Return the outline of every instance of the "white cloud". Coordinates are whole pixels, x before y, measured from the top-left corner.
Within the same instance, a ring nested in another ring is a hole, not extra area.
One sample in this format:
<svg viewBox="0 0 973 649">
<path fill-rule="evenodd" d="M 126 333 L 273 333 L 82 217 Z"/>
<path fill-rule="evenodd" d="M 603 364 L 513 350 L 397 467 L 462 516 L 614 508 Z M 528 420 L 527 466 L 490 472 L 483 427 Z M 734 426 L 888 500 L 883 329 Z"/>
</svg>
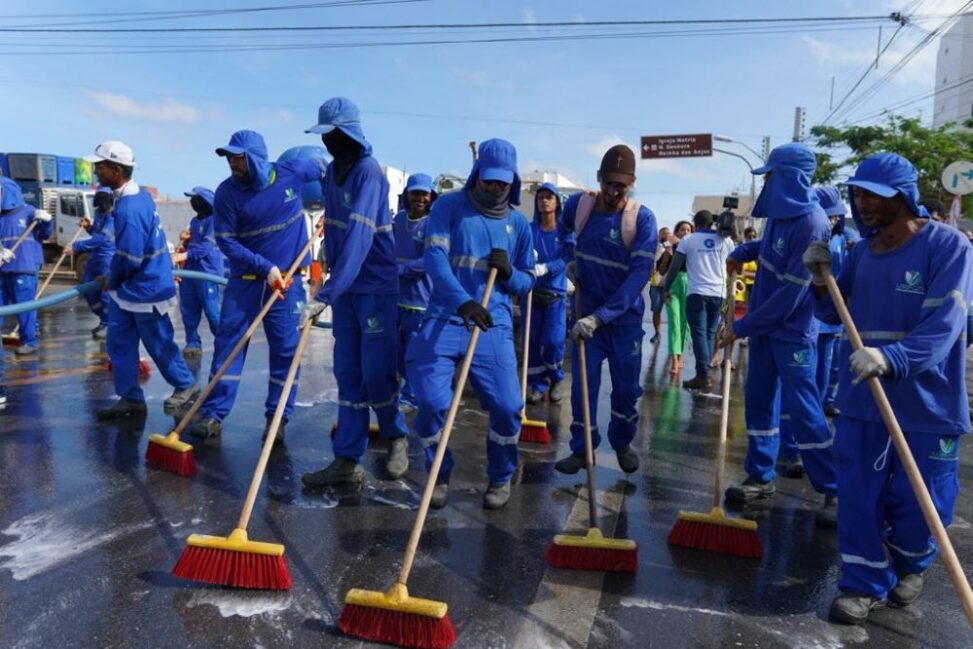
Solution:
<svg viewBox="0 0 973 649">
<path fill-rule="evenodd" d="M 113 115 L 165 122 L 179 122 L 190 123 L 197 122 L 201 116 L 201 111 L 194 107 L 168 98 L 160 103 L 141 103 L 125 95 L 107 91 L 87 90 L 86 94 L 103 110 Z"/>
</svg>

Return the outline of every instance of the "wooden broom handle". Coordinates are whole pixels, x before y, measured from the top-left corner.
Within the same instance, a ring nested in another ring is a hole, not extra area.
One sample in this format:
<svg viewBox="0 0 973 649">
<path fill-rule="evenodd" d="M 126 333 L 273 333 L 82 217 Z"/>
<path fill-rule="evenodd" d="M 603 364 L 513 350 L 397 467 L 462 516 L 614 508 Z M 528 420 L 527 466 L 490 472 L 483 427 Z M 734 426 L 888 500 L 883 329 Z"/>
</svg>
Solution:
<svg viewBox="0 0 973 649">
<path fill-rule="evenodd" d="M 936 510 L 920 472 L 879 379 L 875 376 L 867 379 L 869 388 L 891 437 L 927 524 L 937 541 L 944 564 L 962 605 L 970 627 L 973 628 L 973 594 L 951 542 Z M 844 326 L 853 347 L 856 351 L 865 347 L 829 267 L 823 272 L 828 292 Z"/>
<path fill-rule="evenodd" d="M 403 563 L 397 583 L 402 585 L 406 585 L 414 560 L 420 538 L 428 512 L 431 500 L 458 411 L 480 333 L 479 327 L 474 325 L 456 381 L 453 394 L 432 464 L 430 468 L 415 521 L 406 547 Z M 488 308 L 497 275 L 497 269 L 491 266 L 480 305 L 484 308 Z"/>
<path fill-rule="evenodd" d="M 35 218 L 30 224 L 18 238 L 15 242 L 13 246 L 9 249 L 11 253 L 15 252 L 19 247 L 27 238 L 35 228 L 38 222 Z"/>
<path fill-rule="evenodd" d="M 284 414 L 301 362 L 302 357 L 308 341 L 310 332 L 314 324 L 313 319 L 308 319 L 303 328 L 283 386 L 281 394 L 267 433 L 262 449 L 236 529 L 246 529 L 248 525 L 260 487 Z"/>
<path fill-rule="evenodd" d="M 44 292 L 58 270 L 68 255 L 72 253 L 72 247 L 74 242 L 76 242 L 81 233 L 86 230 L 80 226 L 75 234 L 65 247 L 61 255 L 45 280 L 35 294 L 35 299 L 39 298 Z"/>
<path fill-rule="evenodd" d="M 183 431 L 199 410 L 236 357 L 246 345 L 271 308 L 281 295 L 280 289 L 275 288 L 271 295 L 244 334 L 231 351 L 228 356 L 201 393 L 194 401 L 187 412 L 170 434 L 177 436 Z M 312 247 L 317 232 L 314 233 L 294 261 L 283 278 L 283 283 L 287 285 Z"/>
<path fill-rule="evenodd" d="M 585 447 L 585 462 L 588 492 L 589 528 L 597 528 L 597 510 L 595 500 L 595 488 L 593 447 L 591 429 L 590 404 L 588 389 L 588 380 L 586 368 L 586 358 L 584 341 L 583 337 L 579 336 L 577 342 L 578 365 L 581 391 L 583 428 Z M 575 289 L 575 310 L 576 322 L 582 318 L 581 288 L 579 284 Z"/>
<path fill-rule="evenodd" d="M 521 389 L 523 406 L 521 412 L 521 418 L 525 420 L 526 412 L 527 380 L 528 374 L 528 357 L 531 315 L 532 313 L 532 291 L 528 291 L 526 295 L 526 314 L 524 315 L 522 364 L 521 373 Z"/>
<path fill-rule="evenodd" d="M 722 396 L 718 448 L 714 486 L 713 507 L 717 508 L 722 506 L 728 431 L 729 419 L 730 387 L 732 372 L 732 358 L 733 344 L 724 348 L 724 357 L 722 365 Z M 730 276 L 728 282 L 727 298 L 729 307 L 724 318 L 724 326 L 732 329 L 735 313 L 735 288 L 737 273 L 733 272 Z"/>
</svg>

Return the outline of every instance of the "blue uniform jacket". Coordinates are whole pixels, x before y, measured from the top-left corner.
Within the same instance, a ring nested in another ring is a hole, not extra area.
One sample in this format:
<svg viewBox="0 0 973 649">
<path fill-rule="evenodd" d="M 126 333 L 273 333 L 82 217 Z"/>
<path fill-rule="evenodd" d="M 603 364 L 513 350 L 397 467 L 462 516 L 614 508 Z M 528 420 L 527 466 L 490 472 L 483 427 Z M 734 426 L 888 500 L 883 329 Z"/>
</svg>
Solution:
<svg viewBox="0 0 973 649">
<path fill-rule="evenodd" d="M 217 244 L 214 225 L 214 215 L 203 217 L 196 216 L 190 222 L 190 237 L 186 245 L 186 256 L 185 269 L 213 274 L 222 277 L 224 272 L 224 266 L 223 255 Z M 282 272 L 287 271 L 285 266 Z"/>
<path fill-rule="evenodd" d="M 74 253 L 91 253 L 88 263 L 94 268 L 102 268 L 106 273 L 115 252 L 115 217 L 113 212 L 96 211 L 92 224 L 88 231 L 89 237 L 75 242 L 72 247 Z"/>
<path fill-rule="evenodd" d="M 658 231 L 655 215 L 646 206 L 641 206 L 637 214 L 636 233 L 631 250 L 626 248 L 621 237 L 621 210 L 611 214 L 593 211 L 575 243 L 571 243 L 574 231 L 576 210 L 581 194 L 577 193 L 569 197 L 564 207 L 563 218 L 558 230 L 561 240 L 563 260 L 575 260 L 582 289 L 582 316 L 594 314 L 603 322 L 624 325 L 641 324 L 645 305 L 641 292 L 653 273 Z"/>
<path fill-rule="evenodd" d="M 853 234 L 854 230 L 849 230 L 838 233 L 832 235 L 829 243 L 829 247 L 831 254 L 831 269 L 835 277 L 839 276 L 845 260 L 849 254 L 848 243 L 857 241 L 861 238 Z M 837 334 L 843 332 L 843 327 L 839 324 L 836 325 L 818 321 L 818 326 L 819 334 Z"/>
<path fill-rule="evenodd" d="M 930 221 L 901 248 L 880 254 L 872 253 L 867 239 L 859 242 L 852 250 L 837 281 L 865 345 L 879 348 L 889 361 L 892 373 L 880 379 L 901 426 L 904 431 L 948 435 L 970 432 L 968 399 L 965 388 L 967 306 L 973 298 L 973 249 L 961 232 L 954 228 Z M 844 339 L 838 353 L 840 387 L 837 400 L 843 416 L 874 422 L 882 421 L 866 381 L 852 386 L 853 374 L 848 360 L 852 352 L 850 341 Z M 825 322 L 837 323 L 841 320 L 828 296 L 816 303 L 816 315 Z"/>
<path fill-rule="evenodd" d="M 513 270 L 512 276 L 506 281 L 497 281 L 488 306 L 495 325 L 512 326 L 512 295 L 525 295 L 533 285 L 533 270 L 535 263 L 529 225 L 524 215 L 513 207 L 504 218 L 492 218 L 482 215 L 467 197 L 465 189 L 439 197 L 433 205 L 427 226 L 425 259 L 427 272 L 432 280 L 434 289 L 426 313 L 426 318 L 439 318 L 462 324 L 462 318 L 456 313 L 459 306 L 470 300 L 481 301 L 489 272 L 487 259 L 492 249 L 501 248 L 507 251 Z"/>
<path fill-rule="evenodd" d="M 0 245 L 6 248 L 12 248 L 20 236 L 34 221 L 35 207 L 25 204 L 20 186 L 10 179 L 5 177 L 0 180 L 3 184 L 2 199 L 0 206 Z M 43 250 L 41 242 L 49 238 L 53 231 L 53 221 L 45 223 L 39 221 L 31 233 L 15 251 L 15 259 L 0 268 L 0 273 L 38 273 L 43 261 Z"/>
<path fill-rule="evenodd" d="M 326 234 L 324 240 L 325 260 L 330 276 L 318 293 L 317 300 L 332 304 L 346 293 L 393 295 L 399 293 L 398 273 L 391 215 L 388 203 L 389 185 L 377 160 L 370 155 L 363 154 L 348 173 L 343 185 L 338 185 L 330 164 L 323 184 Z"/>
<path fill-rule="evenodd" d="M 115 243 L 116 249 L 110 264 L 108 288 L 117 292 L 118 297 L 129 302 L 142 303 L 153 303 L 168 300 L 176 295 L 170 255 L 154 202 L 148 192 L 129 181 L 122 194 L 116 200 L 114 209 L 116 237 Z"/>
<path fill-rule="evenodd" d="M 428 215 L 415 220 L 408 219 L 408 210 L 402 210 L 394 217 L 393 226 L 399 281 L 399 306 L 423 310 L 427 307 L 432 289 L 432 280 L 427 276 L 424 256 L 426 229 L 429 219 Z"/>
</svg>

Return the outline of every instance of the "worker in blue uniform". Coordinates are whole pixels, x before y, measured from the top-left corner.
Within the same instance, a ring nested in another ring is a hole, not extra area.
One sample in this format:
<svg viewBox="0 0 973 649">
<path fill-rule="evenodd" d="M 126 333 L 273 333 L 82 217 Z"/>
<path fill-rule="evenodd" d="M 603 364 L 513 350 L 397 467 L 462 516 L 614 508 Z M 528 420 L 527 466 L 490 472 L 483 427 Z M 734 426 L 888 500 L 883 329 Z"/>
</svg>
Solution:
<svg viewBox="0 0 973 649">
<path fill-rule="evenodd" d="M 217 245 L 229 261 L 229 277 L 223 298 L 210 375 L 215 375 L 275 290 L 282 292 L 262 321 L 269 349 L 269 374 L 265 404 L 265 438 L 298 344 L 297 325 L 306 294 L 300 281 L 285 283 L 282 277 L 297 259 L 300 268 L 310 265 L 310 254 L 303 251 L 309 239 L 301 198 L 305 182 L 321 179 L 324 169 L 318 159 L 309 159 L 270 163 L 264 137 L 255 131 L 241 130 L 232 134 L 227 145 L 216 149 L 216 155 L 226 158 L 231 176 L 219 184 L 214 197 L 214 227 Z M 191 435 L 206 440 L 220 438 L 224 421 L 231 411 L 239 386 L 250 341 L 230 365 L 200 409 L 198 418 L 189 431 Z M 285 429 L 296 399 L 298 375 L 293 388 L 289 393 L 282 421 L 275 439 L 275 446 L 283 445 Z"/>
<path fill-rule="evenodd" d="M 399 478 L 408 469 L 408 441 L 404 418 L 399 409 L 397 366 L 398 353 L 397 308 L 399 287 L 392 219 L 389 208 L 389 184 L 363 132 L 358 107 L 347 98 L 335 97 L 320 105 L 317 124 L 306 131 L 319 134 L 332 157 L 324 183 L 325 219 L 324 261 L 330 274 L 302 316 L 315 319 L 327 306 L 331 306 L 334 338 L 334 371 L 339 393 L 339 413 L 333 447 L 335 458 L 326 468 L 302 475 L 303 484 L 312 490 L 339 483 L 362 483 L 365 473 L 358 462 L 368 446 L 369 410 L 376 412 L 381 437 L 389 442 L 385 466 L 388 477 Z"/>
<path fill-rule="evenodd" d="M 393 221 L 393 230 L 399 279 L 398 320 L 398 370 L 401 382 L 400 395 L 400 410 L 407 413 L 416 410 L 415 398 L 407 377 L 405 366 L 405 353 L 411 341 L 419 331 L 429 300 L 433 284 L 426 272 L 424 256 L 426 230 L 430 208 L 436 197 L 432 179 L 428 174 L 418 173 L 408 177 L 406 185 L 406 208 L 399 211 Z"/>
<path fill-rule="evenodd" d="M 598 174 L 600 190 L 596 195 L 574 194 L 566 201 L 560 231 L 567 276 L 581 291 L 580 312 L 571 332 L 572 340 L 585 339 L 586 368 L 593 449 L 599 446 L 601 437 L 597 423 L 597 406 L 603 362 L 607 361 L 611 378 L 610 419 L 607 435 L 620 467 L 627 474 L 639 468 L 639 457 L 631 447 L 638 427 L 639 416 L 637 402 L 642 393 L 640 378 L 643 334 L 642 321 L 645 308 L 642 291 L 651 278 L 657 244 L 658 228 L 654 214 L 628 196 L 636 180 L 634 152 L 624 144 L 608 148 L 602 159 Z M 584 420 L 577 347 L 576 342 L 572 360 L 572 413 L 570 454 L 556 463 L 555 467 L 560 473 L 573 474 L 585 466 Z M 572 232 L 577 240 L 573 246 L 567 243 Z"/>
<path fill-rule="evenodd" d="M 168 312 L 176 306 L 175 285 L 167 243 L 152 197 L 131 178 L 135 164 L 132 150 L 122 142 L 107 141 L 97 145 L 94 154 L 84 158 L 93 164 L 100 184 L 113 190 L 115 222 L 115 253 L 111 260 L 106 281 L 110 297 L 107 345 L 116 392 L 120 398 L 116 403 L 97 412 L 100 419 L 117 419 L 147 414 L 144 394 L 138 382 L 139 344 L 143 345 L 164 378 L 175 390 L 164 402 L 164 411 L 169 415 L 189 404 L 200 392 L 174 341 L 174 331 Z"/>
<path fill-rule="evenodd" d="M 206 187 L 198 186 L 185 193 L 195 214 L 189 225 L 189 236 L 185 251 L 174 256 L 174 262 L 183 263 L 186 270 L 198 271 L 223 277 L 224 271 L 223 255 L 217 244 L 215 233 L 213 211 L 214 193 Z M 185 330 L 186 344 L 182 353 L 187 357 L 201 357 L 202 345 L 198 330 L 202 314 L 206 316 L 211 332 L 215 337 L 219 328 L 220 302 L 220 286 L 213 281 L 198 279 L 184 278 L 180 284 L 180 309 Z"/>
<path fill-rule="evenodd" d="M 774 148 L 766 164 L 752 173 L 765 175 L 765 183 L 752 211 L 754 217 L 768 219 L 762 239 L 738 246 L 727 260 L 727 272 L 741 274 L 744 262 L 759 261 L 747 314 L 724 331 L 723 344 L 728 348 L 736 338 L 748 338 L 749 368 L 745 391 L 745 414 L 749 445 L 744 468 L 749 476 L 741 484 L 727 488 L 726 499 L 738 503 L 771 496 L 775 491 L 775 468 L 780 442 L 780 412 L 789 413 L 798 448 L 812 486 L 826 497 L 815 518 L 821 526 L 833 526 L 836 520 L 835 473 L 831 446 L 834 439 L 823 413 L 816 377 L 817 326 L 814 317 L 809 274 L 800 258 L 810 242 L 829 239 L 831 227 L 810 182 L 817 164 L 813 151 L 801 143 L 790 143 Z"/>
<path fill-rule="evenodd" d="M 519 205 L 521 181 L 517 171 L 516 148 L 507 140 L 493 139 L 480 143 L 478 159 L 474 163 L 463 190 L 444 195 L 435 202 L 427 228 L 425 262 L 434 287 L 422 328 L 407 350 L 407 371 L 419 406 L 414 428 L 425 448 L 427 471 L 432 465 L 452 395 L 455 370 L 463 360 L 474 325 L 482 330 L 471 364 L 469 377 L 490 420 L 486 438 L 488 483 L 483 500 L 484 509 L 499 509 L 508 502 L 511 491 L 510 483 L 518 463 L 518 444 L 523 403 L 518 381 L 512 329 L 512 297 L 525 295 L 532 288 L 535 262 L 529 225 L 524 215 L 513 206 Z M 440 509 L 446 505 L 453 458 L 447 448 L 435 486 L 431 507 Z M 491 268 L 497 269 L 495 285 L 487 307 L 480 305 Z"/>
<path fill-rule="evenodd" d="M 838 538 L 842 564 L 839 593 L 829 609 L 833 619 L 846 623 L 864 623 L 870 611 L 888 601 L 906 607 L 921 594 L 925 575 L 938 551 L 867 382 L 878 376 L 943 525 L 950 526 L 959 487 L 958 470 L 959 438 L 971 430 L 966 388 L 966 320 L 968 304 L 973 300 L 973 249 L 961 231 L 919 215 L 916 167 L 899 155 L 884 152 L 864 159 L 848 182 L 852 195 L 852 213 L 863 239 L 853 249 L 836 281 L 866 347 L 853 353 L 849 340 L 843 340 L 838 354 L 840 375 L 838 401 L 842 414 L 835 421 L 834 451 L 840 500 Z M 813 242 L 803 257 L 814 278 L 818 317 L 827 322 L 839 323 L 837 312 L 824 287 L 823 268 L 832 262 L 827 242 Z"/>
<path fill-rule="evenodd" d="M 0 268 L 0 303 L 6 305 L 28 302 L 35 299 L 38 283 L 38 276 L 43 260 L 42 242 L 50 237 L 53 231 L 52 216 L 46 210 L 38 209 L 25 203 L 21 189 L 12 179 L 4 177 L 0 180 L 4 184 L 0 206 L 0 244 L 10 250 L 24 231 L 36 221 L 33 231 L 13 253 L 15 257 Z M 19 314 L 18 319 L 20 344 L 15 350 L 16 355 L 36 354 L 39 328 L 36 309 Z"/>
<path fill-rule="evenodd" d="M 83 282 L 89 282 L 108 274 L 111 260 L 115 252 L 115 236 L 114 199 L 112 190 L 107 187 L 100 187 L 93 196 L 94 208 L 94 220 L 82 219 L 81 226 L 87 230 L 88 237 L 74 242 L 72 249 L 74 255 L 88 254 L 83 271 Z M 107 292 L 90 292 L 84 295 L 90 309 L 99 319 L 99 323 L 91 332 L 93 339 L 100 340 L 107 337 L 108 312 L 110 299 Z"/>
<path fill-rule="evenodd" d="M 573 232 L 559 232 L 558 227 L 562 212 L 561 197 L 558 189 L 553 183 L 543 183 L 536 191 L 534 218 L 531 229 L 536 260 L 535 273 L 536 279 L 532 294 L 532 302 L 528 356 L 528 381 L 530 390 L 527 396 L 527 404 L 535 404 L 543 401 L 546 395 L 552 403 L 560 402 L 564 395 L 564 376 L 563 364 L 566 334 L 566 300 L 567 284 L 565 272 L 566 263 L 562 254 L 562 235 L 567 237 L 567 245 L 573 245 L 574 237 Z"/>
</svg>

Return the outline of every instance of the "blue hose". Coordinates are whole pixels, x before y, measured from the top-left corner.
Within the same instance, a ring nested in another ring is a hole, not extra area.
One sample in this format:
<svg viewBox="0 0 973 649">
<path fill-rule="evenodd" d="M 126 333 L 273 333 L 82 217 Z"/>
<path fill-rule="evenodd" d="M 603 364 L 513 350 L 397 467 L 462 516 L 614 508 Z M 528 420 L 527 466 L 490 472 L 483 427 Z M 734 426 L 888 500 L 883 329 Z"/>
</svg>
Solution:
<svg viewBox="0 0 973 649">
<path fill-rule="evenodd" d="M 194 279 L 210 281 L 222 285 L 226 285 L 229 281 L 224 277 L 212 274 L 189 270 L 179 269 L 174 269 L 173 272 L 174 276 L 189 279 Z"/>
</svg>

